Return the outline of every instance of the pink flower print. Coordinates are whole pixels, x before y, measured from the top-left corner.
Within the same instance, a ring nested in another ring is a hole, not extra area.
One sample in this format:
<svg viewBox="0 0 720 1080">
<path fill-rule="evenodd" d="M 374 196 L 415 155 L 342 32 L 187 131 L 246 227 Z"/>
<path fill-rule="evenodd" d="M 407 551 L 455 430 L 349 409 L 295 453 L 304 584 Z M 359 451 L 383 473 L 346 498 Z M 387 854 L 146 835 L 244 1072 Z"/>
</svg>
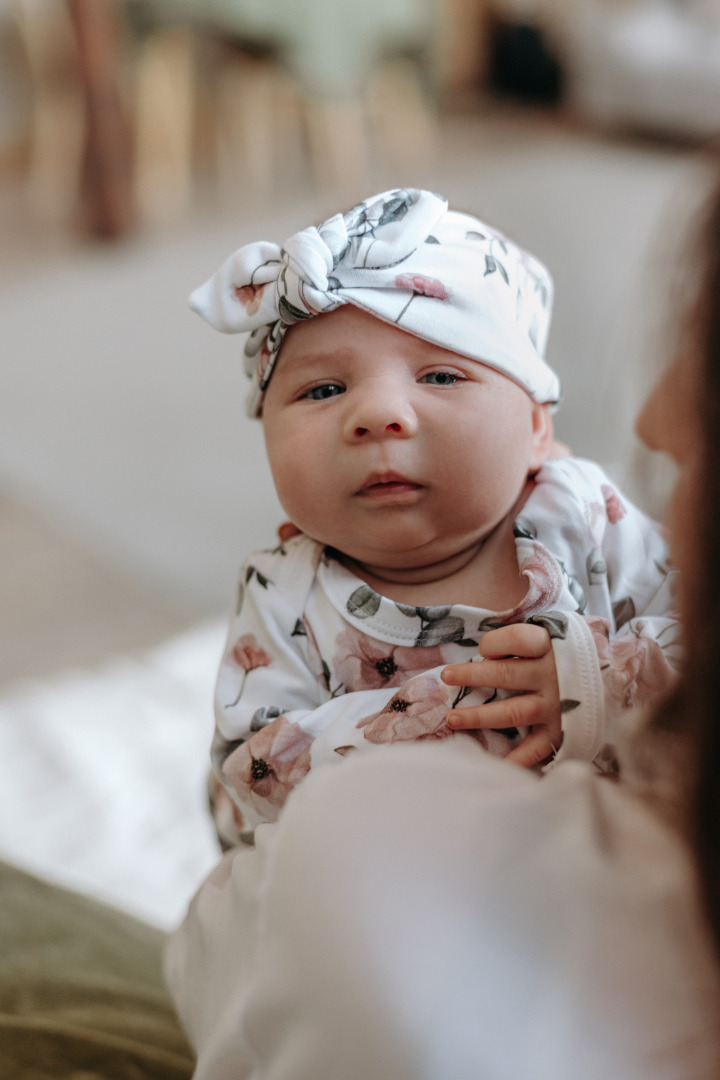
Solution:
<svg viewBox="0 0 720 1080">
<path fill-rule="evenodd" d="M 543 545 L 536 541 L 531 541 L 531 553 L 520 565 L 521 574 L 525 577 L 528 583 L 528 591 L 518 607 L 500 616 L 515 621 L 525 618 L 539 610 L 552 608 L 561 592 L 563 583 L 562 572 L 557 561 Z"/>
<path fill-rule="evenodd" d="M 595 643 L 607 693 L 621 708 L 631 708 L 643 705 L 661 695 L 668 686 L 672 673 L 659 645 L 649 636 L 638 634 L 611 641 L 608 621 L 599 617 L 589 617 L 587 621 Z"/>
<path fill-rule="evenodd" d="M 447 663 L 440 647 L 406 647 L 389 645 L 371 638 L 349 627 L 337 636 L 333 665 L 335 673 L 348 692 L 399 686 L 415 675 Z"/>
<path fill-rule="evenodd" d="M 449 293 L 445 286 L 439 280 L 420 275 L 403 274 L 395 277 L 395 286 L 400 289 L 412 290 L 412 294 L 395 321 L 398 324 L 417 295 L 438 299 L 442 301 L 449 299 Z"/>
<path fill-rule="evenodd" d="M 254 635 L 248 634 L 240 637 L 233 648 L 231 654 L 234 661 L 242 668 L 247 671 L 263 666 L 269 666 L 273 662 L 272 657 L 258 644 Z"/>
<path fill-rule="evenodd" d="M 230 659 L 244 671 L 237 696 L 234 700 L 223 707 L 229 708 L 234 707 L 239 701 L 243 693 L 248 673 L 260 667 L 267 666 L 273 664 L 273 659 L 258 643 L 254 635 L 248 634 L 240 637 L 235 644 L 230 653 Z"/>
<path fill-rule="evenodd" d="M 310 769 L 310 748 L 313 738 L 298 725 L 287 720 L 286 716 L 279 716 L 239 746 L 228 756 L 223 765 L 223 775 L 238 794 L 241 800 L 248 803 L 268 820 L 275 820 L 292 789 L 306 776 Z"/>
<path fill-rule="evenodd" d="M 609 485 L 602 485 L 601 490 L 605 501 L 605 505 L 608 521 L 613 525 L 618 523 L 626 515 L 626 509 L 616 491 Z"/>
<path fill-rule="evenodd" d="M 268 284 L 255 285 L 251 283 L 246 285 L 234 287 L 234 293 L 239 302 L 243 305 L 248 315 L 254 315 L 259 309 L 263 293 Z"/>
<path fill-rule="evenodd" d="M 398 275 L 395 280 L 395 286 L 399 288 L 412 290 L 417 295 L 421 295 L 446 300 L 450 297 L 446 288 L 439 280 L 426 277 L 422 275 Z"/>
<path fill-rule="evenodd" d="M 363 719 L 356 726 L 364 730 L 364 737 L 370 742 L 376 744 L 433 738 L 449 737 L 452 733 L 445 725 L 444 721 L 449 708 L 447 690 L 432 677 L 427 675 L 414 678 L 401 687 L 380 712 Z"/>
</svg>

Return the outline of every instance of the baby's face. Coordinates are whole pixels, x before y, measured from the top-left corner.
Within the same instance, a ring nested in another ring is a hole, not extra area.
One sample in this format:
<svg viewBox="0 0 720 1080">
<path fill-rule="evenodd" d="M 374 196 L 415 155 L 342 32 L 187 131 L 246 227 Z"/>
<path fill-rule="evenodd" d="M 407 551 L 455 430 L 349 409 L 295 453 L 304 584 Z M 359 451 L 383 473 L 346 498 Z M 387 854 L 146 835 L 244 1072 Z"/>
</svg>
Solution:
<svg viewBox="0 0 720 1080">
<path fill-rule="evenodd" d="M 347 305 L 289 329 L 263 404 L 263 421 L 268 455 L 280 502 L 291 519 L 304 533 L 370 567 L 401 568 L 428 566 L 459 553 L 491 532 L 509 514 L 530 472 L 537 470 L 547 455 L 549 419 L 546 406 L 536 405 L 521 387 L 494 370 L 411 335 L 355 307 Z"/>
</svg>

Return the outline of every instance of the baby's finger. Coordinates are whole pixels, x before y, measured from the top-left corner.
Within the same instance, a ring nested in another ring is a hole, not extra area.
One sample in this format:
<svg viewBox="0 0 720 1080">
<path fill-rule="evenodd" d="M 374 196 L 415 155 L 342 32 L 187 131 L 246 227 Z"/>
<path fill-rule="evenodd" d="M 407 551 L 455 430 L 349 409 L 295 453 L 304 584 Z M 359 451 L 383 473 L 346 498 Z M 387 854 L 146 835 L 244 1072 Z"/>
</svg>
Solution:
<svg viewBox="0 0 720 1080">
<path fill-rule="evenodd" d="M 552 756 L 558 750 L 558 743 L 553 740 L 547 728 L 540 726 L 531 731 L 520 744 L 513 749 L 507 756 L 507 760 L 524 767 L 529 768 L 539 764 Z"/>
<path fill-rule="evenodd" d="M 543 701 L 538 695 L 528 694 L 476 706 L 467 706 L 449 711 L 446 717 L 446 724 L 454 730 L 483 729 L 494 729 L 530 726 L 543 723 L 546 711 Z"/>
<path fill-rule="evenodd" d="M 525 623 L 519 623 L 506 626 L 487 632 L 481 640 L 478 648 L 481 655 L 487 658 L 499 658 L 513 656 L 519 656 L 525 658 L 541 658 L 552 648 L 549 632 L 543 627 Z"/>
<path fill-rule="evenodd" d="M 443 682 L 450 685 L 467 686 L 520 691 L 536 691 L 541 689 L 545 684 L 544 669 L 540 666 L 541 662 L 533 659 L 510 659 L 486 660 L 481 663 L 476 662 L 449 666 L 443 669 L 441 676 Z"/>
</svg>

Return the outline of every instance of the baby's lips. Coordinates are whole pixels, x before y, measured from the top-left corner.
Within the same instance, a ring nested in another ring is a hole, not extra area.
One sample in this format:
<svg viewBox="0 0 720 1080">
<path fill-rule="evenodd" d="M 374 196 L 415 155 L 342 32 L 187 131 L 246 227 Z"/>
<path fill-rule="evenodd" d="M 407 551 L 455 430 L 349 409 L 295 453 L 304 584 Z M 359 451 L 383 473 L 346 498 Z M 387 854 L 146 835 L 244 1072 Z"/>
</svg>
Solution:
<svg viewBox="0 0 720 1080">
<path fill-rule="evenodd" d="M 398 473 L 389 471 L 372 473 L 367 477 L 356 493 L 360 495 L 372 491 L 379 492 L 384 489 L 391 490 L 409 489 L 407 490 L 419 489 L 423 486 L 410 478 Z"/>
</svg>

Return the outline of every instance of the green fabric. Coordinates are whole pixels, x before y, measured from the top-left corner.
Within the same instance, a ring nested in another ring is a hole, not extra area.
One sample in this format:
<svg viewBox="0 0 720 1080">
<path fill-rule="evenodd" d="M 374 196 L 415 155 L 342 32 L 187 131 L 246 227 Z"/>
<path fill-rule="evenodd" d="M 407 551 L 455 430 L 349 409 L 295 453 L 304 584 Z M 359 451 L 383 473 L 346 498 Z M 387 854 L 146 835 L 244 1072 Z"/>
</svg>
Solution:
<svg viewBox="0 0 720 1080">
<path fill-rule="evenodd" d="M 164 934 L 126 915 L 82 896 L 49 884 L 0 862 L 0 1080 L 187 1080 L 193 1073 L 193 1059 L 162 981 L 161 964 Z"/>
</svg>

